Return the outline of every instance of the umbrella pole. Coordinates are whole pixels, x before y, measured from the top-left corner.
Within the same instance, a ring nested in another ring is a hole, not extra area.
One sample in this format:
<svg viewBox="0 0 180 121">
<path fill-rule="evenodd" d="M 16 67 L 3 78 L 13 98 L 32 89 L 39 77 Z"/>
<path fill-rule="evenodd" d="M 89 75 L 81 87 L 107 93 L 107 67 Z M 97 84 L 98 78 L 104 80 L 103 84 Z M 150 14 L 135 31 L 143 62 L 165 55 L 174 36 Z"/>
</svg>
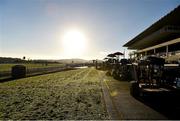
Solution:
<svg viewBox="0 0 180 121">
<path fill-rule="evenodd" d="M 118 54 L 117 59 L 118 64 L 119 62 L 119 58 L 120 56 Z"/>
</svg>

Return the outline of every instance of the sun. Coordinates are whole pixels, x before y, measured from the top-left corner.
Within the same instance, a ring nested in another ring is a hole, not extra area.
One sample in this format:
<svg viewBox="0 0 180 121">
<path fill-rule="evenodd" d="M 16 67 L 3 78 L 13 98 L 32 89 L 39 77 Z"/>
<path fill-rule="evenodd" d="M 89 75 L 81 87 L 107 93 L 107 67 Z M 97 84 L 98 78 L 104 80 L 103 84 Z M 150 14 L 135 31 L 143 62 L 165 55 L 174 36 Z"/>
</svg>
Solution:
<svg viewBox="0 0 180 121">
<path fill-rule="evenodd" d="M 71 30 L 65 33 L 62 41 L 63 49 L 64 53 L 66 57 L 70 57 L 72 58 L 81 56 L 84 52 L 87 46 L 87 40 L 83 32 L 82 32 L 78 30 L 72 29 L 74 30 Z"/>
</svg>

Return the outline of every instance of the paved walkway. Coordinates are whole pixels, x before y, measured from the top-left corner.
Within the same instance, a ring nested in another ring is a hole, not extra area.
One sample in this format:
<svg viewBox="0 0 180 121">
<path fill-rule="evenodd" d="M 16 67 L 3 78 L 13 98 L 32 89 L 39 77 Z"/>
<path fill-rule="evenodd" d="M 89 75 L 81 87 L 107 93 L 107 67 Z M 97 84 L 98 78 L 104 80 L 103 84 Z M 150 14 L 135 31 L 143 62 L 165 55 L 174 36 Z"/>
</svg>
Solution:
<svg viewBox="0 0 180 121">
<path fill-rule="evenodd" d="M 101 82 L 103 90 L 104 97 L 107 111 L 110 117 L 110 119 L 119 119 L 123 120 L 132 119 L 154 119 L 163 119 L 161 120 L 167 119 L 167 118 L 158 112 L 149 107 L 141 102 L 132 97 L 129 92 L 129 82 L 123 81 L 118 81 L 110 77 L 104 76 L 104 77 Z"/>
</svg>

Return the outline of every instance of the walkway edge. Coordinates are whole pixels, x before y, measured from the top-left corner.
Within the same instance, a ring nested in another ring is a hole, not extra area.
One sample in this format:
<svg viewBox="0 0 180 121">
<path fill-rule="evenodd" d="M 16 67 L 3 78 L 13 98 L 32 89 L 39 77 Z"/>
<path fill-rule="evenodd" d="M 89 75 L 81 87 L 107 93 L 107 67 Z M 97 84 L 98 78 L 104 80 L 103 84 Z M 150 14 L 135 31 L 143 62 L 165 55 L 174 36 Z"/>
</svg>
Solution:
<svg viewBox="0 0 180 121">
<path fill-rule="evenodd" d="M 104 81 L 104 78 L 101 79 L 101 84 L 103 95 L 104 100 L 105 104 L 106 110 L 110 118 L 110 120 L 120 120 L 121 118 L 119 114 L 118 113 L 117 109 L 116 109 L 114 104 L 111 98 L 111 96 L 107 86 L 106 85 Z"/>
</svg>

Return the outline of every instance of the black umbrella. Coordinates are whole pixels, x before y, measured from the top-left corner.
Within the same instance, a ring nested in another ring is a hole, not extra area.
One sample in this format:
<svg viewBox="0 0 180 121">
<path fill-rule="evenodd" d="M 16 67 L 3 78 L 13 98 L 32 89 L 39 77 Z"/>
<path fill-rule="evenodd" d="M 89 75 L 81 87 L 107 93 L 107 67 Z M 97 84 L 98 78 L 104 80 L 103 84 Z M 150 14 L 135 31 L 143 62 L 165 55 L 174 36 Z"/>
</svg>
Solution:
<svg viewBox="0 0 180 121">
<path fill-rule="evenodd" d="M 123 53 L 119 52 L 115 52 L 114 55 L 119 55 L 117 56 L 124 55 Z"/>
<path fill-rule="evenodd" d="M 125 54 L 122 53 L 120 52 L 116 52 L 113 54 L 117 56 L 117 60 L 119 61 L 119 57 Z"/>
<path fill-rule="evenodd" d="M 107 57 L 102 60 L 107 60 L 108 58 Z"/>
<path fill-rule="evenodd" d="M 113 61 L 114 64 L 114 57 L 116 57 L 116 55 L 112 54 L 108 54 L 107 57 L 110 57 L 108 61 Z"/>
<path fill-rule="evenodd" d="M 113 58 L 117 56 L 113 54 L 112 54 L 108 54 L 107 57 L 112 57 Z"/>
</svg>

